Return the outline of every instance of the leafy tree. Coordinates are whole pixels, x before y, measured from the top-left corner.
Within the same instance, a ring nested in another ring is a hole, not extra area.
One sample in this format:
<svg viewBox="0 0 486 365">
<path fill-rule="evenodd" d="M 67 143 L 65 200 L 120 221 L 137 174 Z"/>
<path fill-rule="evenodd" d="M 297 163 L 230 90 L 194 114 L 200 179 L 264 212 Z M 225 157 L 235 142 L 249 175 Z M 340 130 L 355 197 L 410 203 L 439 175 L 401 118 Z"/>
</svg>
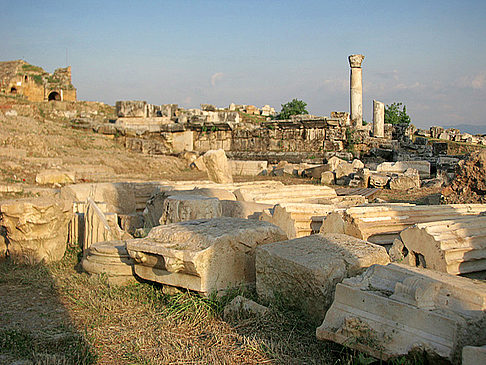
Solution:
<svg viewBox="0 0 486 365">
<path fill-rule="evenodd" d="M 409 116 L 406 112 L 406 106 L 400 102 L 398 103 L 392 103 L 391 105 L 387 105 L 385 108 L 384 122 L 394 125 L 399 124 L 410 124 L 411 120 Z"/>
<path fill-rule="evenodd" d="M 293 99 L 293 100 L 285 104 L 280 105 L 282 108 L 280 114 L 278 115 L 278 119 L 282 120 L 283 119 L 289 119 L 291 115 L 296 115 L 309 114 L 307 110 L 306 109 L 307 104 L 303 101 L 301 100 Z"/>
</svg>

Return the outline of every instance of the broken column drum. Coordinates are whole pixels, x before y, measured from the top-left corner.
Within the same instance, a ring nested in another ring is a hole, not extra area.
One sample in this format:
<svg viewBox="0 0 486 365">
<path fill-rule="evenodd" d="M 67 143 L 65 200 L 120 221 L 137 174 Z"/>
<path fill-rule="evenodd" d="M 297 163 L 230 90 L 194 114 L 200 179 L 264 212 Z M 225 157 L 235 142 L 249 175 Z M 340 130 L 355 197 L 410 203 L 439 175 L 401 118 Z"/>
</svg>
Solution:
<svg viewBox="0 0 486 365">
<path fill-rule="evenodd" d="M 356 55 L 351 55 L 348 57 L 351 69 L 350 74 L 350 106 L 351 122 L 352 126 L 358 128 L 362 128 L 362 117 L 363 113 L 362 102 L 362 71 L 361 64 L 364 59 L 363 55 L 358 54 Z"/>
<path fill-rule="evenodd" d="M 381 102 L 376 100 L 373 100 L 373 136 L 383 138 L 384 136 L 384 119 L 385 107 L 384 103 Z"/>
</svg>

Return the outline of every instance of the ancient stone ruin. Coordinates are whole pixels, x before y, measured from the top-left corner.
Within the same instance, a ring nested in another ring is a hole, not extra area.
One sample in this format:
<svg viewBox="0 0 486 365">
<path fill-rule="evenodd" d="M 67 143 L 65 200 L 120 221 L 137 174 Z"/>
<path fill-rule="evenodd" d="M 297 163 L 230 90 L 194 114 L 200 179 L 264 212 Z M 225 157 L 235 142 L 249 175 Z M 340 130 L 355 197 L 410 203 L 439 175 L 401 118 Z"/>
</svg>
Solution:
<svg viewBox="0 0 486 365">
<path fill-rule="evenodd" d="M 150 154 L 169 154 L 180 157 L 188 171 L 207 176 L 207 180 L 83 182 L 93 172 L 62 168 L 38 169 L 35 179 L 42 197 L 0 200 L 0 256 L 20 263 L 59 262 L 70 245 L 82 251 L 81 267 L 88 275 L 104 277 L 110 285 L 123 285 L 143 280 L 208 296 L 243 288 L 254 294 L 253 300 L 238 295 L 224 310 L 224 317 L 242 311 L 251 316 L 264 316 L 282 304 L 300 312 L 315 326 L 317 339 L 340 343 L 386 361 L 417 351 L 442 362 L 470 364 L 485 357 L 486 333 L 486 215 L 485 193 L 486 153 L 474 151 L 467 160 L 461 159 L 450 143 L 428 139 L 463 140 L 465 135 L 433 127 L 426 131 L 409 126 L 392 126 L 384 123 L 384 103 L 373 100 L 373 126 L 363 124 L 362 85 L 362 55 L 350 55 L 350 112 L 333 112 L 330 117 L 295 116 L 288 120 L 276 120 L 274 108 L 232 104 L 226 109 L 203 103 L 200 109 L 184 109 L 175 104 L 152 105 L 143 101 L 117 101 L 116 120 L 103 122 L 81 117 L 71 124 L 89 134 L 90 129 L 123 144 L 128 150 Z M 443 195 L 432 204 L 406 203 L 406 193 L 431 188 Z M 395 204 L 376 198 L 385 188 L 403 199 Z M 4 186 L 5 193 L 20 193 L 11 186 Z M 67 73 L 56 71 L 61 79 L 68 80 Z"/>
</svg>

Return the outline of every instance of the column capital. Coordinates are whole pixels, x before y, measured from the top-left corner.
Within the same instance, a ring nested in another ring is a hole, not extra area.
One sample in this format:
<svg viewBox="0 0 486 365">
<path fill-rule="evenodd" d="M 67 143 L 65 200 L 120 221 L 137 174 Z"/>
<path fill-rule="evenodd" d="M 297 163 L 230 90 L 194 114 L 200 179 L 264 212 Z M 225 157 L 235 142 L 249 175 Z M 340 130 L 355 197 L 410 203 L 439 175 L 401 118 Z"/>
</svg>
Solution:
<svg viewBox="0 0 486 365">
<path fill-rule="evenodd" d="M 358 54 L 354 54 L 356 55 L 351 55 L 348 57 L 349 63 L 351 68 L 361 68 L 361 64 L 365 57 L 364 55 Z"/>
</svg>

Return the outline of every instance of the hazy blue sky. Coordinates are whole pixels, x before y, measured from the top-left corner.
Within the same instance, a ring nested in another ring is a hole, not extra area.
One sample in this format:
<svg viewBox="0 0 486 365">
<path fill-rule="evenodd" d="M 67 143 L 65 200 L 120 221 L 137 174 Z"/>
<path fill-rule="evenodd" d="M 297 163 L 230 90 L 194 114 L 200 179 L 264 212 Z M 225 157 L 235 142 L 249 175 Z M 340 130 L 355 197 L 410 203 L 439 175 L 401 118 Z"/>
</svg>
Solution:
<svg viewBox="0 0 486 365">
<path fill-rule="evenodd" d="M 332 110 L 349 111 L 349 65 L 346 56 L 360 52 L 366 57 L 363 63 L 364 93 L 364 120 L 371 120 L 372 100 L 377 99 L 389 104 L 395 101 L 404 102 L 415 125 L 486 124 L 486 1 L 371 1 L 230 1 L 11 1 L 3 0 L 0 15 L 0 61 L 24 59 L 49 71 L 66 66 L 66 49 L 79 99 L 101 101 L 112 104 L 117 100 L 146 100 L 154 104 L 177 103 L 184 107 L 195 107 L 204 102 L 227 107 L 231 102 L 261 106 L 268 103 L 280 110 L 280 105 L 294 98 L 305 100 L 311 114 L 328 115 Z"/>
</svg>

